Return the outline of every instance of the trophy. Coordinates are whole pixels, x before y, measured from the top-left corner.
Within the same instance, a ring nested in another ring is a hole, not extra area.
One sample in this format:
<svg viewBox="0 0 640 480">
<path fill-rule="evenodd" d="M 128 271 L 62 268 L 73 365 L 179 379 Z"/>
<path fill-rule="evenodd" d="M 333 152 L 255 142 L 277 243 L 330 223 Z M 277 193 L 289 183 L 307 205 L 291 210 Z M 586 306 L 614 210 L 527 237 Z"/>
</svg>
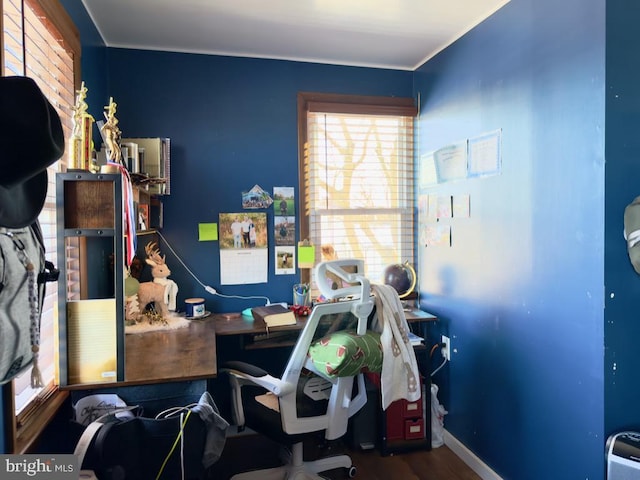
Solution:
<svg viewBox="0 0 640 480">
<path fill-rule="evenodd" d="M 122 164 L 122 155 L 120 145 L 121 131 L 117 125 L 118 121 L 115 116 L 117 105 L 110 96 L 109 104 L 103 108 L 107 111 L 104 113 L 106 121 L 101 128 L 102 135 L 105 141 L 107 149 L 107 161 L 115 163 Z"/>
<path fill-rule="evenodd" d="M 88 89 L 82 81 L 81 88 L 77 92 L 76 102 L 73 108 L 73 128 L 70 141 L 71 149 L 69 164 L 69 169 L 74 170 L 91 170 L 92 154 L 93 145 L 92 136 L 92 127 L 94 119 L 87 111 L 88 106 L 85 100 Z"/>
</svg>

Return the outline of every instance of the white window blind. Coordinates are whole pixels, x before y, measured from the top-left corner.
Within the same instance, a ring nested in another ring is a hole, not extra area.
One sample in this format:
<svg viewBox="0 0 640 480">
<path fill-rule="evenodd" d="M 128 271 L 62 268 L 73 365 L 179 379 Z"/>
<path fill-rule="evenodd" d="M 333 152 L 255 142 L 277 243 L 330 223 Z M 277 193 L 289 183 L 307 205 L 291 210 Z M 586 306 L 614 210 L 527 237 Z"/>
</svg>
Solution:
<svg viewBox="0 0 640 480">
<path fill-rule="evenodd" d="M 33 78 L 59 114 L 62 122 L 65 138 L 69 138 L 69 134 L 72 127 L 72 108 L 75 98 L 75 79 L 79 77 L 79 37 L 73 24 L 57 0 L 2 0 L 2 34 L 3 76 L 27 76 Z M 34 419 L 52 393 L 57 390 L 57 335 L 55 331 L 57 312 L 57 289 L 55 283 L 48 283 L 41 319 L 41 338 L 39 364 L 42 371 L 45 388 L 36 391 L 30 387 L 30 371 L 13 381 L 15 411 L 18 417 L 14 428 L 13 451 L 21 451 L 30 440 L 22 439 L 22 443 L 14 436 L 20 437 L 20 429 L 26 425 L 34 423 Z M 55 173 L 66 168 L 66 156 L 48 168 L 49 185 L 45 204 L 39 218 L 44 238 L 47 259 L 58 265 L 56 254 L 56 218 Z"/>
<path fill-rule="evenodd" d="M 318 261 L 323 260 L 322 251 L 333 250 L 338 258 L 356 258 L 365 260 L 366 275 L 374 282 L 381 281 L 385 267 L 394 263 L 413 262 L 413 189 L 414 179 L 413 156 L 413 117 L 407 115 L 336 113 L 328 111 L 307 111 L 307 140 L 304 170 L 305 212 L 308 223 L 308 238 L 317 248 Z"/>
</svg>

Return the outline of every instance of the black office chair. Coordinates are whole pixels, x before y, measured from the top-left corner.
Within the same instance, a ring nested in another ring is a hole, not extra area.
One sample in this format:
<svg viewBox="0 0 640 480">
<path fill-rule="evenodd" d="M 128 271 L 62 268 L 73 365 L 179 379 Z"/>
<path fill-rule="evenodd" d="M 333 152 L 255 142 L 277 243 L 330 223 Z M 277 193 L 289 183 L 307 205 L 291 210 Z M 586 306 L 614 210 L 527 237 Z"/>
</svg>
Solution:
<svg viewBox="0 0 640 480">
<path fill-rule="evenodd" d="M 369 281 L 362 275 L 364 264 L 359 260 L 341 260 L 321 263 L 316 270 L 316 278 L 324 278 L 328 271 L 340 276 L 346 286 L 330 291 L 320 291 L 329 299 L 343 299 L 337 301 L 318 304 L 314 307 L 299 337 L 281 377 L 277 378 L 258 367 L 241 362 L 228 362 L 221 371 L 228 373 L 232 387 L 232 412 L 237 425 L 249 428 L 267 436 L 290 449 L 288 463 L 279 467 L 242 473 L 234 476 L 233 480 L 304 479 L 322 479 L 317 473 L 338 468 L 347 468 L 351 477 L 356 473 L 349 455 L 338 455 L 305 462 L 303 458 L 303 441 L 311 435 L 316 436 L 322 431 L 327 440 L 337 439 L 346 433 L 349 418 L 366 404 L 366 393 L 363 374 L 358 371 L 369 360 L 360 354 L 351 356 L 360 362 L 356 369 L 351 368 L 345 376 L 334 369 L 321 368 L 313 359 L 310 350 L 316 339 L 324 334 L 331 323 L 352 319 L 356 329 L 348 333 L 356 344 L 372 333 L 367 331 L 367 321 L 375 303 L 371 299 Z M 377 347 L 370 352 L 379 363 L 381 353 Z"/>
</svg>

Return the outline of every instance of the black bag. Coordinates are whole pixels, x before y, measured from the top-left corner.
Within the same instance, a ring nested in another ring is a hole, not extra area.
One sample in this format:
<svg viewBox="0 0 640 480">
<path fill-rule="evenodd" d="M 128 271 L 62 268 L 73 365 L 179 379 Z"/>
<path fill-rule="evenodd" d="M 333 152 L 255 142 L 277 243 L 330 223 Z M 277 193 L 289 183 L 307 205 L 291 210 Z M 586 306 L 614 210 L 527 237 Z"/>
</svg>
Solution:
<svg viewBox="0 0 640 480">
<path fill-rule="evenodd" d="M 10 381 L 33 363 L 31 383 L 35 389 L 43 385 L 37 363 L 40 337 L 40 317 L 44 294 L 44 282 L 49 281 L 46 271 L 49 267 L 52 272 L 51 281 L 57 280 L 57 274 L 52 264 L 45 263 L 42 236 L 37 218 L 45 203 L 48 186 L 47 167 L 62 157 L 65 145 L 63 127 L 58 113 L 32 78 L 19 76 L 0 77 L 0 165 L 2 172 L 0 179 L 0 385 Z"/>
<path fill-rule="evenodd" d="M 37 220 L 32 226 L 16 229 L 0 227 L 0 384 L 5 384 L 33 364 L 32 379 L 32 386 L 37 387 L 42 386 L 37 363 L 40 335 L 40 320 L 45 291 L 45 282 L 57 280 L 57 271 L 53 265 L 45 260 L 45 251 L 40 227 Z"/>
<path fill-rule="evenodd" d="M 181 479 L 198 480 L 206 478 L 207 469 L 218 459 L 224 446 L 228 424 L 219 414 L 211 396 L 205 392 L 200 398 L 200 402 L 176 409 L 172 415 L 162 418 L 148 418 L 141 416 L 134 416 L 125 410 L 114 411 L 91 423 L 85 430 L 76 447 L 74 454 L 79 456 L 82 470 L 93 470 L 100 480 L 142 480 L 157 479 L 176 480 Z"/>
</svg>

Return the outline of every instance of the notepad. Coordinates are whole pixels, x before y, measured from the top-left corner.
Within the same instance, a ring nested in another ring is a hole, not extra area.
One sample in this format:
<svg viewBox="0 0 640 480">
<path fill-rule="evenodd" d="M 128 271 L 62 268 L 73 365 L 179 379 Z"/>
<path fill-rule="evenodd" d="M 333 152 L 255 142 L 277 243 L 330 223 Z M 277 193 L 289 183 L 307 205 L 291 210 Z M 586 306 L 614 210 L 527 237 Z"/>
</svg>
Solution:
<svg viewBox="0 0 640 480">
<path fill-rule="evenodd" d="M 252 314 L 255 320 L 263 320 L 268 328 L 279 326 L 292 325 L 296 324 L 296 318 L 293 312 L 279 304 L 270 305 L 252 308 Z"/>
</svg>

